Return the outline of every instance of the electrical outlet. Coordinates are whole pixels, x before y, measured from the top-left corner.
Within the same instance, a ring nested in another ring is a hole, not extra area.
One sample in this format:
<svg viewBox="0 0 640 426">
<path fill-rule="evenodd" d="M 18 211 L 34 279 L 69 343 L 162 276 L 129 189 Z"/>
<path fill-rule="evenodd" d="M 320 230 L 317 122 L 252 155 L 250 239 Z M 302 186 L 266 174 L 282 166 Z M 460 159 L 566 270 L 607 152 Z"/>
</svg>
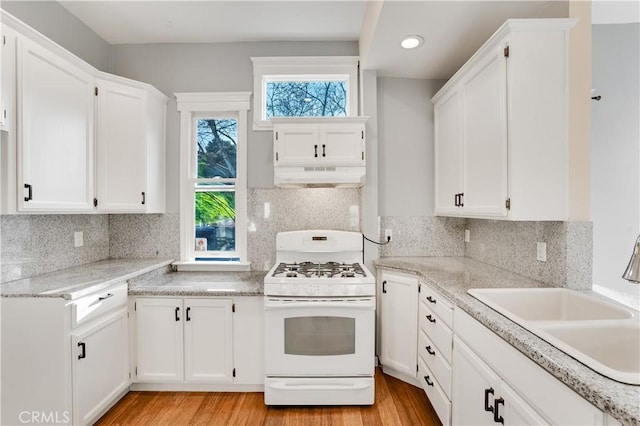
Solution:
<svg viewBox="0 0 640 426">
<path fill-rule="evenodd" d="M 538 261 L 545 262 L 547 261 L 546 244 L 547 243 L 541 242 L 537 242 L 537 255 L 536 257 Z"/>
<path fill-rule="evenodd" d="M 83 245 L 83 232 L 81 231 L 77 232 L 74 232 L 74 246 L 77 247 L 82 247 Z"/>
<path fill-rule="evenodd" d="M 465 243 L 469 243 L 470 241 L 470 232 L 469 230 L 465 230 L 464 237 L 464 241 Z"/>
<path fill-rule="evenodd" d="M 385 241 L 391 241 L 392 237 L 392 229 L 385 229 L 384 233 Z"/>
</svg>

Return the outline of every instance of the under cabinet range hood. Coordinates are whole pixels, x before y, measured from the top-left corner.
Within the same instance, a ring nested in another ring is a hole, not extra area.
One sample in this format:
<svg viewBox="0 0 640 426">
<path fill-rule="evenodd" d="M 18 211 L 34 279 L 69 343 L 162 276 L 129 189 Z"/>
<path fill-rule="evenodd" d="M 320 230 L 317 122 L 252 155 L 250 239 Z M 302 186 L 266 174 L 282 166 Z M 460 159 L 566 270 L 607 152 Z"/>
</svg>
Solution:
<svg viewBox="0 0 640 426">
<path fill-rule="evenodd" d="M 274 176 L 274 184 L 279 187 L 286 188 L 294 188 L 307 187 L 320 188 L 325 187 L 348 188 L 355 188 L 363 186 L 365 182 L 365 166 L 353 167 L 300 167 L 286 166 L 284 167 L 275 167 Z"/>
<path fill-rule="evenodd" d="M 314 117 L 310 118 L 283 118 L 271 119 L 273 126 L 274 156 L 274 184 L 279 187 L 361 187 L 365 182 L 366 171 L 365 130 L 366 117 L 338 117 L 323 118 Z"/>
</svg>

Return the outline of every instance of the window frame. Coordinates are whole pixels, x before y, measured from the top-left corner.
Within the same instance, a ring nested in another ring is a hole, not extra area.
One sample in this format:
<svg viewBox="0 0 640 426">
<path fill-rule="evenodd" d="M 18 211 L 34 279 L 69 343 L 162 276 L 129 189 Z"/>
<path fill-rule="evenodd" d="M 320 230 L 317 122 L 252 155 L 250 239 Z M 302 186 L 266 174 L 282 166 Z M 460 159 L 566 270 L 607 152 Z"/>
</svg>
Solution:
<svg viewBox="0 0 640 426">
<path fill-rule="evenodd" d="M 358 79 L 359 57 L 355 56 L 320 56 L 318 57 L 250 57 L 253 64 L 253 83 L 254 87 L 253 106 L 253 130 L 273 130 L 272 122 L 264 119 L 266 106 L 265 100 L 266 86 L 266 81 L 316 81 L 326 79 L 330 80 L 340 76 L 345 76 L 348 84 L 348 92 L 346 108 L 347 112 L 346 117 L 358 116 Z"/>
<path fill-rule="evenodd" d="M 247 203 L 247 154 L 248 114 L 250 107 L 251 92 L 212 92 L 208 93 L 175 93 L 177 101 L 177 109 L 180 115 L 180 261 L 174 263 L 179 270 L 249 270 L 247 243 L 248 220 Z M 204 118 L 235 118 L 237 122 L 235 198 L 235 238 L 236 250 L 228 255 L 239 260 L 196 260 L 196 257 L 203 257 L 195 249 L 194 239 L 195 221 L 195 182 L 202 179 L 197 179 L 197 154 L 195 142 L 197 135 L 197 120 Z"/>
</svg>

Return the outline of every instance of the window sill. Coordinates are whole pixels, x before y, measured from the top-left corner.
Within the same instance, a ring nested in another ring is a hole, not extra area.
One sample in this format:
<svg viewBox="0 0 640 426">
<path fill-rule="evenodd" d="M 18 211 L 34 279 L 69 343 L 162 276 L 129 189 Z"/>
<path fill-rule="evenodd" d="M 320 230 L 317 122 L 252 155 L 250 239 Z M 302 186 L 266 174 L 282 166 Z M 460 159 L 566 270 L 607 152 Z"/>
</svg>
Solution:
<svg viewBox="0 0 640 426">
<path fill-rule="evenodd" d="M 237 272 L 243 272 L 250 271 L 251 262 L 234 262 L 212 261 L 178 261 L 171 264 L 176 268 L 177 271 L 188 271 L 192 272 L 196 271 L 214 271 Z"/>
</svg>

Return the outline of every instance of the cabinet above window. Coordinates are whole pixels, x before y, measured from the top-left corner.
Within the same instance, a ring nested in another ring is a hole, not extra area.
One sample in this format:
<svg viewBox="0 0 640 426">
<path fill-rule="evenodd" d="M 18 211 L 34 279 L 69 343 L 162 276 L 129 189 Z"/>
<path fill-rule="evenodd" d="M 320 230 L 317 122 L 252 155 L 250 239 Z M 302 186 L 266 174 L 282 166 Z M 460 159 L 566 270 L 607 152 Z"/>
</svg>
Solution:
<svg viewBox="0 0 640 426">
<path fill-rule="evenodd" d="M 356 187 L 364 185 L 366 172 L 365 129 L 366 117 L 355 117 L 351 118 L 285 118 L 272 119 L 274 136 L 274 185 L 282 187 L 317 186 Z"/>
</svg>

